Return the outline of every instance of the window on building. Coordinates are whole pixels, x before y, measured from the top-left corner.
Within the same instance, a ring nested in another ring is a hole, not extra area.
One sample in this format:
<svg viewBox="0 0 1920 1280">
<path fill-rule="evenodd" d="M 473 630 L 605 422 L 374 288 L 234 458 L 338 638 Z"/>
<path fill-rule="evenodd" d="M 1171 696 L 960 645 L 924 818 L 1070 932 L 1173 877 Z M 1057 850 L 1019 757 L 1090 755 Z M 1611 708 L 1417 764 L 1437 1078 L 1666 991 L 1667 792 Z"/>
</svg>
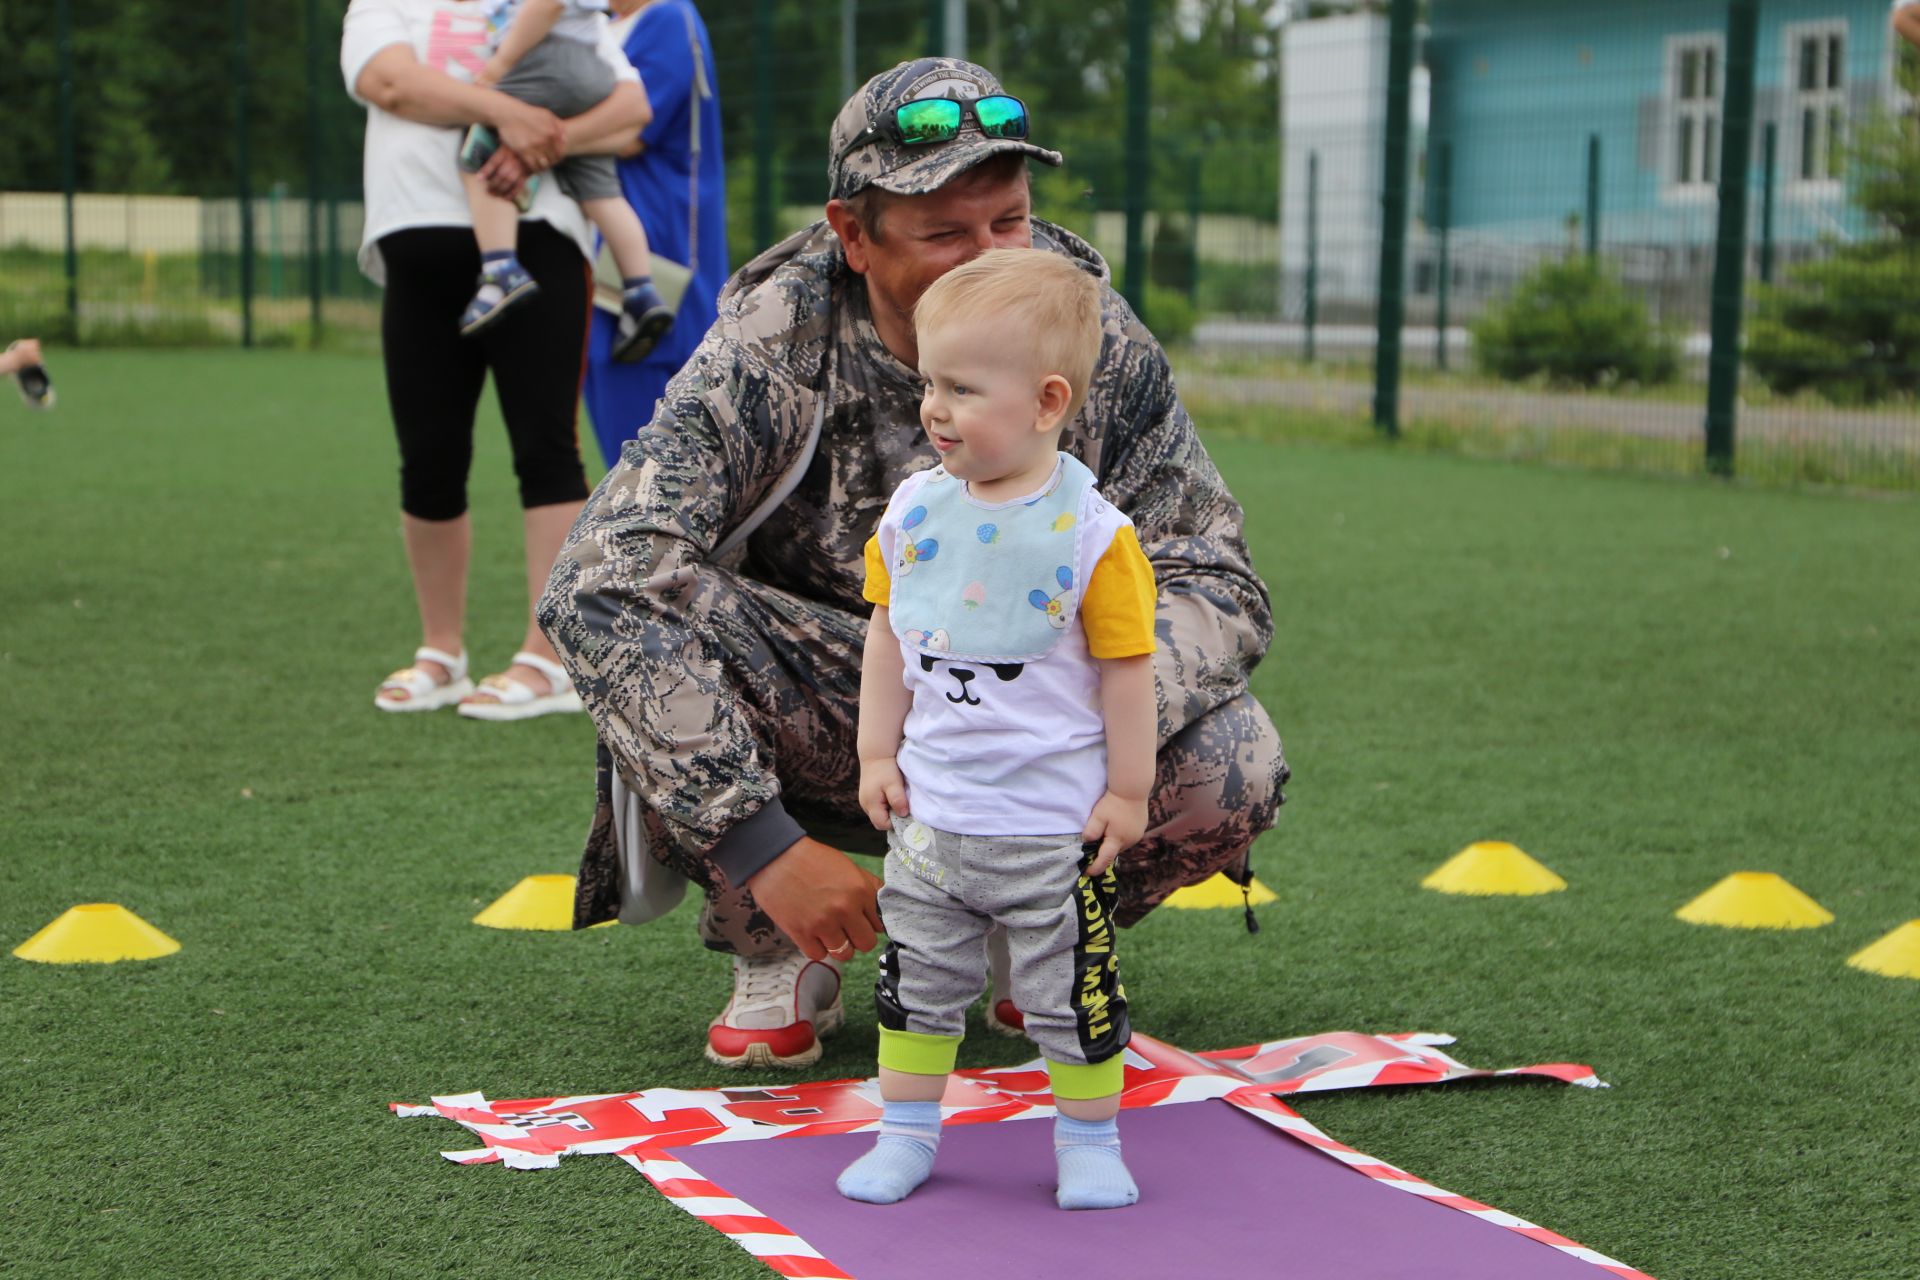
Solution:
<svg viewBox="0 0 1920 1280">
<path fill-rule="evenodd" d="M 1666 185 L 1675 192 L 1699 192 L 1711 190 L 1717 181 L 1720 160 L 1723 65 L 1721 39 L 1717 34 L 1676 37 L 1669 41 L 1667 93 L 1670 120 Z"/>
<path fill-rule="evenodd" d="M 1788 142 L 1788 171 L 1799 183 L 1830 183 L 1840 179 L 1846 131 L 1846 80 L 1847 24 L 1843 21 L 1789 26 L 1783 33 L 1788 59 L 1789 110 L 1782 131 Z"/>
</svg>

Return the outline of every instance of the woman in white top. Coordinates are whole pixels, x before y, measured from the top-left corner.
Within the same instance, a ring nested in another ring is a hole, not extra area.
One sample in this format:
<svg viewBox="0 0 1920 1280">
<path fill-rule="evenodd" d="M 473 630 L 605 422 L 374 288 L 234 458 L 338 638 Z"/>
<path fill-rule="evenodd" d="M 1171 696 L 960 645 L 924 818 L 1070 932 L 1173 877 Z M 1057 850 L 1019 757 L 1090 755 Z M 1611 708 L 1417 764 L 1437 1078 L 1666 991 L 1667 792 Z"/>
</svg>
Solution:
<svg viewBox="0 0 1920 1280">
<path fill-rule="evenodd" d="M 477 340 L 461 339 L 457 325 L 479 265 L 468 206 L 454 160 L 463 128 L 475 122 L 491 126 L 527 169 L 544 170 L 565 155 L 615 152 L 629 143 L 650 116 L 644 92 L 621 50 L 609 39 L 598 51 L 621 82 L 600 105 L 568 121 L 472 82 L 486 60 L 487 19 L 479 0 L 352 0 L 343 28 L 342 73 L 351 95 L 368 107 L 364 179 L 366 217 L 359 265 L 384 290 L 382 334 L 389 401 L 400 446 L 403 529 L 424 635 L 413 664 L 383 681 L 374 700 L 383 711 L 416 711 L 455 705 L 471 718 L 505 720 L 580 709 L 580 702 L 530 613 L 564 537 L 588 492 L 577 437 L 578 396 L 589 314 L 591 231 L 577 204 L 550 182 L 540 183 L 519 230 L 519 257 L 542 287 L 534 300 Z M 508 429 L 524 515 L 529 606 L 523 644 L 507 669 L 475 686 L 468 678 L 463 626 L 471 534 L 466 491 L 475 408 L 489 369 Z"/>
</svg>

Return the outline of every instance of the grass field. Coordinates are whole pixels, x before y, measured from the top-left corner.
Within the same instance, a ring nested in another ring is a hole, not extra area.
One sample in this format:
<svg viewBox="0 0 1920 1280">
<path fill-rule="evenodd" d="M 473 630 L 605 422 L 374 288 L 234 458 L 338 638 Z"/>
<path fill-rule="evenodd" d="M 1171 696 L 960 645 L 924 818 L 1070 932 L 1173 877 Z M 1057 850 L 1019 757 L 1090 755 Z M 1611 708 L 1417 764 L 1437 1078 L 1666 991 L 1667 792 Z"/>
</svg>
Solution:
<svg viewBox="0 0 1920 1280">
<path fill-rule="evenodd" d="M 1284 732 L 1297 781 L 1255 868 L 1281 895 L 1248 937 L 1236 913 L 1157 913 L 1124 939 L 1135 1025 L 1196 1050 L 1332 1029 L 1452 1031 L 1474 1065 L 1588 1061 L 1612 1090 L 1509 1084 L 1307 1098 L 1299 1109 L 1335 1136 L 1456 1191 L 1524 1216 L 1667 1280 L 1891 1280 L 1920 1274 L 1920 1106 L 1914 1092 L 1920 985 L 1849 970 L 1844 957 L 1920 913 L 1920 504 L 1519 467 L 1405 452 L 1220 436 L 1211 445 L 1243 501 L 1280 630 L 1255 686 Z M 390 1119 L 384 1103 L 476 1089 L 501 1097 L 761 1081 L 717 1071 L 698 1052 L 727 976 L 691 939 L 690 920 L 577 935 L 494 933 L 467 919 L 524 874 L 572 870 L 589 807 L 591 728 L 582 718 L 504 726 L 376 714 L 372 686 L 410 653 L 414 629 L 394 506 L 394 463 L 376 362 L 330 354 L 61 353 L 56 413 L 0 412 L 0 936 L 10 948 L 75 902 L 122 902 L 185 944 L 152 964 L 57 967 L 0 959 L 0 1087 L 6 1094 L 0 1271 L 21 1275 L 754 1277 L 767 1274 L 613 1160 L 575 1160 L 540 1175 L 446 1165 L 435 1152 L 471 1141 L 451 1124 Z M 476 472 L 477 566 L 469 644 L 483 670 L 503 663 L 520 629 L 517 524 L 502 434 L 489 406 Z M 1691 928 L 1671 912 L 1726 871 L 1778 870 L 1837 913 L 1831 927 L 1785 935 Z M 1572 882 L 1547 898 L 1474 901 L 1421 892 L 1418 878 L 1469 840 L 1513 839 Z M 830 1044 L 819 1078 L 871 1071 L 870 958 L 853 966 L 848 1029 Z M 962 1065 L 1013 1062 L 1017 1048 L 976 1034 Z M 1249 1261 L 1246 1275 L 1286 1275 L 1283 1258 Z"/>
</svg>

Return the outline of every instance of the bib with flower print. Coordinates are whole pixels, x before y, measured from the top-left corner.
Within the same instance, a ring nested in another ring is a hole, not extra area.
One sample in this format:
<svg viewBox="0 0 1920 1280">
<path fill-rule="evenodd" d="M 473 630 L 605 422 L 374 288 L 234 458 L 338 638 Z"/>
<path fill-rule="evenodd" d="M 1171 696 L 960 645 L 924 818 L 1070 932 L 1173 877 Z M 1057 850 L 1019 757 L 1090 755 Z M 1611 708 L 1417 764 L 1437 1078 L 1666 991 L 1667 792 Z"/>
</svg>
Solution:
<svg viewBox="0 0 1920 1280">
<path fill-rule="evenodd" d="M 933 658 L 1006 663 L 1035 661 L 1051 652 L 1075 618 L 1089 567 L 1081 562 L 1088 503 L 1097 500 L 1092 473 L 1076 459 L 1062 452 L 1052 479 L 1039 493 L 1004 503 L 982 503 L 968 493 L 966 484 L 938 467 L 907 480 L 895 507 L 901 511 L 889 554 L 890 616 L 894 631 L 907 646 Z"/>
</svg>

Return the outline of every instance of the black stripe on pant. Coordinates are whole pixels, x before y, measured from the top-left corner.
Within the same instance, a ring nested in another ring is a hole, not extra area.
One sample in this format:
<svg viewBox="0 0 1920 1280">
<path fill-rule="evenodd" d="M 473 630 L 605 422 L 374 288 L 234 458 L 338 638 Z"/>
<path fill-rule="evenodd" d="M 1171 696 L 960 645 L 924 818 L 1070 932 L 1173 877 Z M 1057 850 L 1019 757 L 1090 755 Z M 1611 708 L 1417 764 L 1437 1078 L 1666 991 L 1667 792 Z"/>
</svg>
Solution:
<svg viewBox="0 0 1920 1280">
<path fill-rule="evenodd" d="M 1074 949 L 1074 988 L 1072 999 L 1079 1045 L 1088 1064 L 1103 1062 L 1125 1048 L 1131 1037 L 1127 1001 L 1119 979 L 1115 940 L 1114 910 L 1119 894 L 1117 873 L 1111 866 L 1097 877 L 1080 876 L 1075 887 L 1078 933 Z M 1081 863 L 1084 869 L 1098 849 L 1098 844 L 1088 844 Z"/>
</svg>

